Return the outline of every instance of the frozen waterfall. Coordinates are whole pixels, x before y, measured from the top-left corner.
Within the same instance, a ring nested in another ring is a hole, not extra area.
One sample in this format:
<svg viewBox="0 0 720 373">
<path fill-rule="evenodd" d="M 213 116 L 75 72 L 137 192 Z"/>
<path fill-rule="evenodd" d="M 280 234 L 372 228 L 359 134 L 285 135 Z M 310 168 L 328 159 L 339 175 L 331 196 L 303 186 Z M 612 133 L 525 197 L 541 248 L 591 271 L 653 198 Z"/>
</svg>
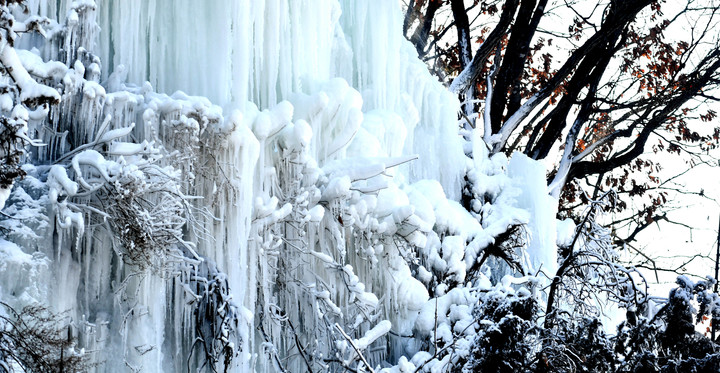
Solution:
<svg viewBox="0 0 720 373">
<path fill-rule="evenodd" d="M 556 265 L 555 202 L 547 195 L 542 165 L 528 159 L 509 160 L 502 154 L 489 155 L 477 132 L 468 144 L 458 133 L 458 99 L 433 77 L 402 34 L 401 4 L 395 1 L 278 0 L 212 1 L 168 0 L 28 0 L 28 14 L 46 17 L 45 36 L 23 33 L 15 43 L 18 59 L 38 86 L 58 91 L 59 102 L 31 106 L 23 113 L 17 97 L 3 92 L 0 109 L 23 124 L 28 137 L 45 145 L 28 147 L 24 178 L 15 180 L 0 217 L 0 299 L 16 309 L 37 301 L 65 314 L 64 324 L 77 339 L 74 350 L 89 357 L 97 371 L 177 372 L 182 371 L 337 371 L 369 365 L 401 372 L 427 363 L 438 341 L 471 332 L 467 326 L 476 290 L 511 272 L 496 260 L 478 264 L 484 250 L 511 226 L 527 226 L 520 233 L 530 249 L 516 253 L 520 261 L 552 273 Z M 460 202 L 468 181 L 472 186 L 467 207 Z M 29 19 L 16 9 L 17 20 Z"/>
</svg>

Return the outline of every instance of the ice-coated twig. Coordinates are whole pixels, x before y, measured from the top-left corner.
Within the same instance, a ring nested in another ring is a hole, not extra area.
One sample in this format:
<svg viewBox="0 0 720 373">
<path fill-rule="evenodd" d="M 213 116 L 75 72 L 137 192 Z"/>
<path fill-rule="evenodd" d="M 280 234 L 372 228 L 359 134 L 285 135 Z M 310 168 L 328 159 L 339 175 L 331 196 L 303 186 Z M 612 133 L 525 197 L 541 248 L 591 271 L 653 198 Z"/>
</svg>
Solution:
<svg viewBox="0 0 720 373">
<path fill-rule="evenodd" d="M 358 357 L 359 357 L 371 373 L 375 373 L 373 369 L 367 361 L 362 353 L 358 348 L 353 341 L 343 330 L 338 323 L 335 323 L 335 327 L 356 352 Z"/>
</svg>

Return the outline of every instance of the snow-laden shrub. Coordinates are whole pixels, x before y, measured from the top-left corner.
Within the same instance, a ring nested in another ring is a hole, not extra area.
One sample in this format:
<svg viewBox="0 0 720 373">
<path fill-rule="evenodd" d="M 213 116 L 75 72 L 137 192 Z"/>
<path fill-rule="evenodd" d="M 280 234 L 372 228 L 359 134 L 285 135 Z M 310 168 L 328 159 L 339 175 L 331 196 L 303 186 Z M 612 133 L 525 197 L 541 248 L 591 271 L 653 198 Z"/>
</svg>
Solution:
<svg viewBox="0 0 720 373">
<path fill-rule="evenodd" d="M 172 174 L 173 169 L 149 166 L 143 170 L 137 169 L 122 172 L 113 182 L 107 184 L 102 198 L 106 198 L 108 206 L 104 209 L 108 215 L 108 220 L 119 241 L 121 258 L 127 263 L 142 269 L 149 267 L 156 269 L 162 268 L 175 247 L 182 239 L 186 208 L 185 201 Z"/>
<path fill-rule="evenodd" d="M 87 357 L 82 350 L 76 350 L 76 338 L 72 332 L 73 326 L 68 324 L 69 319 L 67 315 L 54 313 L 45 307 L 38 304 L 26 306 L 17 311 L 5 303 L 0 303 L 0 362 L 0 371 L 4 373 L 21 372 L 53 373 L 58 372 L 83 372 L 88 370 L 91 366 Z"/>
<path fill-rule="evenodd" d="M 463 372 L 508 372 L 528 371 L 532 363 L 537 345 L 537 338 L 540 331 L 537 324 L 538 312 L 538 302 L 527 289 L 522 288 L 516 292 L 513 288 L 502 287 L 496 287 L 480 298 L 478 306 L 473 312 L 473 316 L 478 326 L 477 334 L 474 340 L 469 359 L 463 366 Z"/>
<path fill-rule="evenodd" d="M 21 121 L 12 120 L 5 116 L 0 116 L 0 189 L 10 189 L 15 179 L 26 174 L 21 167 L 21 157 L 25 154 L 24 147 L 26 144 L 24 140 L 26 129 L 26 123 Z"/>
<path fill-rule="evenodd" d="M 588 372 L 604 372 L 613 370 L 615 363 L 614 347 L 610 337 L 606 334 L 601 320 L 597 318 L 576 319 L 567 314 L 563 314 L 555 317 L 553 328 L 543 329 L 541 333 L 542 340 L 533 371 L 540 372 L 556 372 L 565 371 Z"/>
<path fill-rule="evenodd" d="M 193 347 L 198 347 L 193 353 L 199 354 L 204 361 L 200 367 L 215 371 L 221 369 L 226 372 L 232 367 L 232 360 L 239 355 L 242 344 L 239 334 L 239 312 L 237 306 L 233 303 L 226 275 L 218 271 L 215 265 L 205 260 L 199 264 L 197 268 L 191 276 L 190 287 L 197 300 L 192 304 L 196 338 Z"/>
<path fill-rule="evenodd" d="M 695 282 L 684 276 L 679 276 L 676 282 L 678 286 L 671 290 L 667 302 L 653 314 L 634 314 L 618 326 L 618 334 L 614 337 L 617 356 L 618 372 L 647 372 L 651 371 L 672 372 L 707 372 L 720 370 L 720 356 L 717 344 L 696 330 L 695 326 L 710 316 L 716 320 L 720 299 L 717 294 L 710 291 L 711 286 L 716 282 L 712 278 Z M 698 302 L 701 306 L 699 310 L 694 307 Z"/>
</svg>

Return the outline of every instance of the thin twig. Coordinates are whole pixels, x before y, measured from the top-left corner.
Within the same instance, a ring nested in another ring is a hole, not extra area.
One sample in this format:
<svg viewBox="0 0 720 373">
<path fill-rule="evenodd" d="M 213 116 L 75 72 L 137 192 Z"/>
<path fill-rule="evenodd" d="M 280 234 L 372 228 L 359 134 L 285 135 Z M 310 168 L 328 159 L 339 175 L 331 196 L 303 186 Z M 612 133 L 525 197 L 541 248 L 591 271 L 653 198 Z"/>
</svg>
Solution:
<svg viewBox="0 0 720 373">
<path fill-rule="evenodd" d="M 352 340 L 342 329 L 338 323 L 335 323 L 335 327 L 347 341 L 355 351 L 364 364 L 365 364 L 371 373 L 375 373 L 373 369 L 367 361 L 361 352 L 357 347 Z"/>
</svg>

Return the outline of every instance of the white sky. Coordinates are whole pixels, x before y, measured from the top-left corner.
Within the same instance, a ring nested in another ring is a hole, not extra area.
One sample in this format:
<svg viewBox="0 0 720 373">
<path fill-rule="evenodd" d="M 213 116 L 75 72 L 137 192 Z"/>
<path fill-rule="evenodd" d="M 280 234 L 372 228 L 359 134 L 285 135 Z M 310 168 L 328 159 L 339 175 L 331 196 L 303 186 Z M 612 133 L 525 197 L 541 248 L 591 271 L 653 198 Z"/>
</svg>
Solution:
<svg viewBox="0 0 720 373">
<path fill-rule="evenodd" d="M 675 257 L 667 260 L 657 265 L 675 267 L 684 262 L 686 258 L 699 254 L 707 255 L 714 259 L 715 255 L 718 224 L 718 219 L 720 215 L 720 205 L 716 201 L 720 201 L 720 166 L 711 167 L 706 165 L 700 165 L 690 171 L 679 179 L 679 183 L 683 184 L 688 191 L 697 192 L 703 190 L 706 195 L 715 201 L 697 196 L 682 195 L 675 193 L 670 202 L 680 208 L 667 214 L 670 220 L 689 225 L 692 229 L 663 222 L 654 225 L 638 235 L 638 244 L 645 247 L 649 253 L 659 256 Z M 714 275 L 714 261 L 706 259 L 695 259 L 687 268 L 688 272 L 701 276 Z M 666 174 L 679 172 L 687 168 L 679 158 L 667 157 L 662 162 Z M 659 274 L 661 282 L 673 283 L 676 276 L 672 274 Z M 648 279 L 655 278 L 653 273 Z"/>
</svg>

